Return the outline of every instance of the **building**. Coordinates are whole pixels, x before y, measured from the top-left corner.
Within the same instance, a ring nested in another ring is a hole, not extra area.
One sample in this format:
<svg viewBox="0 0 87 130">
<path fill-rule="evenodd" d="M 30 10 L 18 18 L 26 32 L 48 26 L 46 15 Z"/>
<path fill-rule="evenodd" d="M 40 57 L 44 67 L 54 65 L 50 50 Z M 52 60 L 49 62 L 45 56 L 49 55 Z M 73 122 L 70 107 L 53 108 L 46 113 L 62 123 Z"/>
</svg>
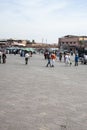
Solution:
<svg viewBox="0 0 87 130">
<path fill-rule="evenodd" d="M 15 41 L 17 42 L 13 41 L 12 46 L 17 46 L 22 47 L 26 47 L 26 42 L 27 44 L 26 40 L 22 40 L 21 42 Z"/>
<path fill-rule="evenodd" d="M 7 46 L 8 45 L 8 41 L 3 39 L 4 40 L 0 40 L 0 47 L 2 48 Z"/>
<path fill-rule="evenodd" d="M 29 40 L 20 40 L 10 39 L 6 39 L 4 40 L 0 40 L 0 47 L 2 48 L 16 46 L 20 47 L 24 47 L 37 48 L 58 48 L 58 47 L 57 43 L 52 44 L 42 43 L 36 43 L 33 39 L 31 43 Z"/>
<path fill-rule="evenodd" d="M 58 47 L 61 49 L 76 50 L 74 49 L 81 47 L 86 47 L 87 45 L 87 36 L 78 36 L 70 35 L 66 35 L 66 36 L 59 38 L 58 43 Z"/>
</svg>

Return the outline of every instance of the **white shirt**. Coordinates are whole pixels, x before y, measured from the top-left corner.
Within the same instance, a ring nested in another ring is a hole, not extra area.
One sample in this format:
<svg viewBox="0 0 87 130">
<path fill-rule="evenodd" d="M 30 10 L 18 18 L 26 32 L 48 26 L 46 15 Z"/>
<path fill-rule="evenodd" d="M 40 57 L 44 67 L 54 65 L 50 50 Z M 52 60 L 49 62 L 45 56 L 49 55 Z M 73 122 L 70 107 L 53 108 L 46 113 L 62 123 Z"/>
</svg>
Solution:
<svg viewBox="0 0 87 130">
<path fill-rule="evenodd" d="M 0 50 L 0 55 L 1 57 L 2 53 Z"/>
<path fill-rule="evenodd" d="M 25 58 L 29 58 L 29 54 L 27 52 L 25 55 Z"/>
<path fill-rule="evenodd" d="M 84 55 L 85 60 L 87 60 L 87 55 Z"/>
</svg>

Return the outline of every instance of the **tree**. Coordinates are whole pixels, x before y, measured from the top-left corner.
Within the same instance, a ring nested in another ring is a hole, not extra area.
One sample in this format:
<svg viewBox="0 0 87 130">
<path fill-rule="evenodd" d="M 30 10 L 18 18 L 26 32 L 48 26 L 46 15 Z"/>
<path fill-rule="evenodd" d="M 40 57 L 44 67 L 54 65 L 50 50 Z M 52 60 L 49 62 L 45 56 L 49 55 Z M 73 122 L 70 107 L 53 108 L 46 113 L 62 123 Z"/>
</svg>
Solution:
<svg viewBox="0 0 87 130">
<path fill-rule="evenodd" d="M 29 39 L 28 41 L 27 39 L 26 43 L 28 44 L 32 44 Z"/>
<path fill-rule="evenodd" d="M 79 41 L 79 43 L 80 47 L 84 47 L 85 43 L 84 45 L 84 40 L 83 40 Z"/>
<path fill-rule="evenodd" d="M 32 43 L 35 44 L 35 40 L 32 40 Z"/>
</svg>

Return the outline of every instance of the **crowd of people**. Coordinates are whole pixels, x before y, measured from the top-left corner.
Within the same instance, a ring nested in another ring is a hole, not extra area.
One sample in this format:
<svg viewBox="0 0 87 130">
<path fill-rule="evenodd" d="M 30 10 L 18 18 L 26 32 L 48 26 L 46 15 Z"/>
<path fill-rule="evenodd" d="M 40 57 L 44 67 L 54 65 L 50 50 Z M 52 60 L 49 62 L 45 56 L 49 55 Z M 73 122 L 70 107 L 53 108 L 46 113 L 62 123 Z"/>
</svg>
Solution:
<svg viewBox="0 0 87 130">
<path fill-rule="evenodd" d="M 52 51 L 54 52 L 46 51 L 44 53 L 44 58 L 48 60 L 47 61 L 46 67 L 50 67 L 48 66 L 53 67 L 55 66 L 55 62 L 56 60 L 60 62 L 64 61 L 62 62 L 66 63 L 64 64 L 67 65 L 71 66 L 72 64 L 71 56 L 72 54 L 68 52 L 62 53 L 58 51 L 59 52 L 56 52 Z M 4 63 L 6 63 L 6 59 L 7 57 L 5 52 L 0 51 L 0 63 L 6 64 Z M 24 56 L 25 58 L 25 65 L 29 64 L 28 63 L 29 58 L 32 57 L 32 53 L 26 52 Z M 74 65 L 77 66 L 78 66 L 78 64 L 79 58 L 78 53 L 75 53 L 74 61 Z M 20 55 L 21 57 L 21 54 Z"/>
<path fill-rule="evenodd" d="M 58 60 L 60 62 L 62 61 L 66 64 L 64 65 L 68 65 L 71 66 L 72 64 L 71 56 L 72 54 L 68 52 L 61 53 L 63 52 L 56 52 L 58 53 L 46 51 L 44 54 L 44 58 L 48 60 L 46 67 L 51 66 L 49 67 L 54 67 L 55 63 L 55 60 Z M 73 65 L 78 66 L 79 57 L 77 51 L 75 54 L 74 60 L 75 64 Z"/>
</svg>

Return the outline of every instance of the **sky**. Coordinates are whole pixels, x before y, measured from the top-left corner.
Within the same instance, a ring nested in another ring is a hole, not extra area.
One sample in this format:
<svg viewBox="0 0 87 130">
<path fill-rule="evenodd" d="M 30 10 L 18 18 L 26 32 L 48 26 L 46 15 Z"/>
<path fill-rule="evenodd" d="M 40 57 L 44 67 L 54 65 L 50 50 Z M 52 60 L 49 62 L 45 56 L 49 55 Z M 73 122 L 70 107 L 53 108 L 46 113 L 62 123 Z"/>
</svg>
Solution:
<svg viewBox="0 0 87 130">
<path fill-rule="evenodd" d="M 54 43 L 58 43 L 58 38 L 62 37 L 66 35 L 79 35 L 79 36 L 83 35 L 87 35 L 87 0 L 0 0 L 0 39 L 7 39 L 11 38 L 16 39 L 31 40 L 29 41 L 35 40 L 35 42 L 41 42 L 49 44 Z"/>
</svg>

